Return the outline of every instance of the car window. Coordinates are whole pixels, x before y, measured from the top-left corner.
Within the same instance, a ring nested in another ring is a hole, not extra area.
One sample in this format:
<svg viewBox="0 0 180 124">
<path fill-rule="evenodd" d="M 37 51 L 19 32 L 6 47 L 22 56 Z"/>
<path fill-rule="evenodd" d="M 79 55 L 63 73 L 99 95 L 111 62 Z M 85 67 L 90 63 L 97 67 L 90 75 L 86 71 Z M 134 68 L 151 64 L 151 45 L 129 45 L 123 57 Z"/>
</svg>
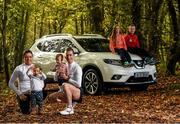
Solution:
<svg viewBox="0 0 180 124">
<path fill-rule="evenodd" d="M 107 39 L 93 38 L 76 38 L 76 39 L 78 42 L 86 51 L 91 52 L 107 52 L 111 51 L 109 49 L 109 41 Z"/>
<path fill-rule="evenodd" d="M 59 39 L 53 39 L 51 40 L 46 40 L 44 41 L 42 46 L 41 49 L 42 51 L 47 52 L 58 52 L 58 48 L 57 50 L 59 44 L 61 40 Z M 40 46 L 40 45 L 39 44 L 39 46 Z"/>
<path fill-rule="evenodd" d="M 64 53 L 67 48 L 70 47 L 75 47 L 75 46 L 70 40 L 66 39 L 62 39 L 58 46 L 57 51 L 58 49 L 58 52 Z"/>
</svg>

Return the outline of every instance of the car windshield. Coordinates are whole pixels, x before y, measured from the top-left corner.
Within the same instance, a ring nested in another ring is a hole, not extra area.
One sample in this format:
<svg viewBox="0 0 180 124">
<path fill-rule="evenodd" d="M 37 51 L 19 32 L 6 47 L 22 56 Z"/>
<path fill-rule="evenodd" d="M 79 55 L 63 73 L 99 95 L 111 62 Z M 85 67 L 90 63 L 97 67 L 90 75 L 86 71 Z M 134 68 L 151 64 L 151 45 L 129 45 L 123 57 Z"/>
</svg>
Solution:
<svg viewBox="0 0 180 124">
<path fill-rule="evenodd" d="M 77 42 L 88 52 L 107 52 L 111 51 L 109 49 L 109 41 L 107 39 L 93 38 L 76 38 Z"/>
</svg>

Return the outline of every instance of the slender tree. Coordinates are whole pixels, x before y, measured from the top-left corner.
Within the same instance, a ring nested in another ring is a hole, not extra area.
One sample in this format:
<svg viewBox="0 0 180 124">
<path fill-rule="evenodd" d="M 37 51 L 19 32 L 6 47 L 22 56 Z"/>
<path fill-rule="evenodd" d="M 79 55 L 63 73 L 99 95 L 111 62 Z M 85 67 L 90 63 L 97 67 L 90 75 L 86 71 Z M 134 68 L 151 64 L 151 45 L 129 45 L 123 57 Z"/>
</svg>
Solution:
<svg viewBox="0 0 180 124">
<path fill-rule="evenodd" d="M 87 2 L 87 8 L 89 9 L 90 15 L 89 15 L 91 19 L 90 18 L 91 22 L 92 32 L 95 33 L 103 33 L 103 30 L 102 23 L 104 19 L 104 14 L 101 7 L 102 0 L 91 0 Z"/>
<path fill-rule="evenodd" d="M 8 5 L 10 2 L 10 0 L 3 0 L 3 5 L 2 20 L 2 26 L 1 30 L 2 34 L 2 52 L 4 64 L 4 68 L 5 74 L 6 82 L 8 82 L 10 77 L 9 72 L 8 60 L 7 55 L 7 38 L 6 40 L 7 35 L 6 37 L 7 31 L 7 17 Z"/>
<path fill-rule="evenodd" d="M 174 40 L 175 41 L 170 50 L 170 55 L 168 57 L 167 72 L 171 74 L 175 74 L 175 70 L 176 64 L 180 59 L 180 40 L 179 42 L 180 38 L 179 33 L 180 31 L 179 31 L 177 15 L 174 7 L 173 2 L 172 0 L 167 0 L 168 4 L 169 12 L 171 16 L 172 24 L 173 28 Z"/>
</svg>

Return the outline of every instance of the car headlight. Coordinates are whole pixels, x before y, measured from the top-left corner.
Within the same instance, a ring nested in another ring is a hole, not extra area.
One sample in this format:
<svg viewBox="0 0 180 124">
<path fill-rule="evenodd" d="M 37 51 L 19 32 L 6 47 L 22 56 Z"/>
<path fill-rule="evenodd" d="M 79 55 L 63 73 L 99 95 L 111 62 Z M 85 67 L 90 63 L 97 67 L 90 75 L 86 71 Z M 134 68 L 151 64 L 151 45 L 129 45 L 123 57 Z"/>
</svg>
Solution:
<svg viewBox="0 0 180 124">
<path fill-rule="evenodd" d="M 121 60 L 109 59 L 103 59 L 104 62 L 108 64 L 120 66 L 122 66 L 122 64 Z"/>
</svg>

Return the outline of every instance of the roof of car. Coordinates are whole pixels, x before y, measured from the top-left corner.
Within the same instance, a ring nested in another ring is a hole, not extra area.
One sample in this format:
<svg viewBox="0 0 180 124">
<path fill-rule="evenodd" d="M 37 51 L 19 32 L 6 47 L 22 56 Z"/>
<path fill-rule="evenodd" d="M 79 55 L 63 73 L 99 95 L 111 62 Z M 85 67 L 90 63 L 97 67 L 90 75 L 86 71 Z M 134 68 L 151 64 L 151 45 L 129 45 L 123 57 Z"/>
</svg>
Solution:
<svg viewBox="0 0 180 124">
<path fill-rule="evenodd" d="M 76 38 L 104 38 L 102 39 L 106 38 L 99 34 L 85 34 L 81 35 L 73 36 Z"/>
<path fill-rule="evenodd" d="M 42 39 L 46 38 L 59 37 L 73 37 L 78 39 L 85 38 L 98 38 L 103 39 L 101 38 L 105 39 L 106 38 L 99 34 L 88 34 L 78 35 L 74 35 L 74 36 L 70 34 L 66 33 L 61 33 L 59 34 L 55 34 L 45 35 L 41 37 Z"/>
</svg>

